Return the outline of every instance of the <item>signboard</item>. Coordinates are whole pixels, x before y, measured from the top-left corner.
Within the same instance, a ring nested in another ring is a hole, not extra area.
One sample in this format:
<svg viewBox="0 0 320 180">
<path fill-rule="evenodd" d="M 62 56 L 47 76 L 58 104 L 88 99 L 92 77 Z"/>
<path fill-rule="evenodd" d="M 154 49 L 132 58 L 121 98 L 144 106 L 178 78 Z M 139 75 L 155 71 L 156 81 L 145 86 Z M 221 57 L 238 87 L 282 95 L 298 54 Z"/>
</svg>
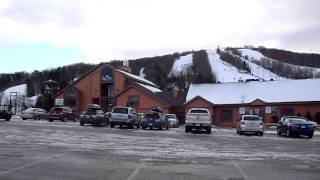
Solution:
<svg viewBox="0 0 320 180">
<path fill-rule="evenodd" d="M 101 70 L 101 81 L 104 83 L 113 83 L 113 69 L 112 69 L 108 67 L 107 67 Z"/>
<path fill-rule="evenodd" d="M 266 106 L 265 109 L 266 114 L 271 114 L 272 112 L 272 110 L 271 106 Z"/>
<path fill-rule="evenodd" d="M 245 114 L 245 107 L 239 107 L 239 113 L 240 115 Z"/>
<path fill-rule="evenodd" d="M 57 98 L 56 100 L 55 98 L 55 105 L 58 106 L 63 106 L 64 104 L 64 99 Z"/>
</svg>

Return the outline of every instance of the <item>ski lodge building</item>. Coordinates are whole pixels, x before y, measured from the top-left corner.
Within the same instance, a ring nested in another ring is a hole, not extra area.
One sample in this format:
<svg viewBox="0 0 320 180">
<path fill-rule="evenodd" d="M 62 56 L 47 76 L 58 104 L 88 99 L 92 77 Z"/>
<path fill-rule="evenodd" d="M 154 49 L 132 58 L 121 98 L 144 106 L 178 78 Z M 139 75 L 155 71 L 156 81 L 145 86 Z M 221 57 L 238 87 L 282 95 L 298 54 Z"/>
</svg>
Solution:
<svg viewBox="0 0 320 180">
<path fill-rule="evenodd" d="M 237 122 L 242 114 L 253 114 L 261 116 L 265 123 L 276 123 L 283 115 L 297 115 L 307 117 L 308 112 L 312 118 L 311 120 L 315 120 L 315 117 L 320 115 L 320 79 L 305 79 L 303 80 L 294 80 L 272 81 L 259 82 L 258 81 L 231 83 L 217 84 L 191 84 L 187 96 L 185 105 L 186 113 L 190 108 L 199 107 L 208 108 L 211 112 L 213 124 L 223 127 L 236 127 Z"/>
<path fill-rule="evenodd" d="M 130 68 L 126 66 L 122 66 L 120 70 L 108 64 L 100 64 L 77 80 L 70 85 L 60 91 L 53 97 L 55 101 L 55 105 L 62 105 L 69 106 L 79 114 L 84 111 L 87 104 L 99 104 L 105 112 L 111 111 L 114 106 L 128 106 L 136 108 L 138 112 L 142 112 L 142 113 L 150 111 L 152 107 L 161 107 L 164 113 L 171 113 L 180 114 L 180 116 L 184 116 L 184 109 L 182 105 L 185 101 L 186 93 L 175 90 L 169 92 L 165 92 L 159 89 L 159 87 L 154 83 L 134 74 L 130 73 Z"/>
</svg>

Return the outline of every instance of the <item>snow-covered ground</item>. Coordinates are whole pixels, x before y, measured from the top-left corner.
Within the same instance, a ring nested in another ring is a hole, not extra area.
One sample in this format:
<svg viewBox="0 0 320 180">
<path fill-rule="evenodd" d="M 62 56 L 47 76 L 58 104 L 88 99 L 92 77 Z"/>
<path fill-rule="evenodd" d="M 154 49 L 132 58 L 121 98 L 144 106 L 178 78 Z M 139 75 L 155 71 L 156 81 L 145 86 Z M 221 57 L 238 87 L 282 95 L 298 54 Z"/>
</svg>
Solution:
<svg viewBox="0 0 320 180">
<path fill-rule="evenodd" d="M 254 76 L 247 73 L 241 73 L 237 68 L 226 62 L 220 59 L 220 55 L 215 52 L 216 51 L 211 50 L 207 50 L 207 52 L 212 71 L 214 72 L 216 76 L 216 80 L 222 82 L 237 82 L 240 80 L 252 79 L 256 79 L 258 78 Z"/>
<path fill-rule="evenodd" d="M 7 89 L 1 93 L 2 95 L 1 101 L 1 105 L 9 105 L 10 103 L 10 94 L 12 103 L 16 103 L 17 108 L 16 112 L 19 113 L 24 102 L 26 106 L 35 106 L 38 96 L 27 97 L 27 86 L 26 84 L 22 84 L 20 85 L 14 86 Z"/>
<path fill-rule="evenodd" d="M 313 72 L 315 74 L 320 73 L 320 68 L 316 68 L 304 66 L 295 65 L 287 63 L 282 62 L 278 60 L 267 57 L 263 55 L 263 54 L 258 51 L 257 51 L 250 49 L 239 49 L 240 54 L 241 52 L 242 57 L 248 57 L 248 61 L 259 61 L 263 59 L 267 59 L 271 61 L 272 62 L 277 62 L 283 64 L 285 66 L 291 67 L 291 68 L 299 70 L 305 70 Z"/>
<path fill-rule="evenodd" d="M 28 121 L 24 121 L 17 119 L 13 120 L 17 127 L 5 128 L 0 128 L 0 135 L 4 135 L 1 143 L 11 142 L 24 142 L 25 147 L 29 145 L 34 148 L 46 146 L 58 148 L 69 148 L 73 150 L 84 151 L 108 150 L 115 155 L 120 155 L 139 156 L 153 158 L 171 158 L 175 159 L 198 158 L 205 158 L 253 160 L 279 159 L 282 160 L 306 160 L 311 161 L 320 159 L 320 155 L 315 152 L 315 148 L 309 148 L 309 153 L 305 154 L 299 150 L 291 149 L 294 144 L 319 144 L 319 136 L 317 135 L 312 139 L 279 137 L 275 135 L 274 130 L 267 130 L 264 137 L 252 136 L 241 136 L 236 133 L 235 129 L 229 128 L 219 128 L 213 127 L 211 135 L 198 133 L 194 134 L 190 133 L 186 134 L 182 125 L 179 129 L 172 128 L 168 131 L 134 129 L 104 128 L 98 128 L 90 126 L 81 126 L 77 123 L 68 123 L 56 122 L 52 123 L 32 120 Z M 22 128 L 18 128 L 19 126 L 27 128 L 27 124 L 38 128 L 27 133 Z"/>
<path fill-rule="evenodd" d="M 188 69 L 190 69 L 193 63 L 192 61 L 193 59 L 193 54 L 187 54 L 189 55 L 182 56 L 174 62 L 173 66 L 169 74 L 169 77 L 176 77 L 183 76 L 187 74 Z"/>
</svg>

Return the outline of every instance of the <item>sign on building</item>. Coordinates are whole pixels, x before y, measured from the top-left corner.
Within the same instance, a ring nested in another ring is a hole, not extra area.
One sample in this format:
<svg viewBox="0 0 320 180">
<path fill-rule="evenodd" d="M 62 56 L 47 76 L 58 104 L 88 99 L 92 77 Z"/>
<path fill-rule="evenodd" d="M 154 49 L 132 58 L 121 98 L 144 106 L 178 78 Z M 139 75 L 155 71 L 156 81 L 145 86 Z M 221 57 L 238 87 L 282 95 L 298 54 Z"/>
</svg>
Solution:
<svg viewBox="0 0 320 180">
<path fill-rule="evenodd" d="M 107 67 L 101 70 L 101 79 L 103 83 L 113 83 L 113 70 L 111 68 Z"/>
<path fill-rule="evenodd" d="M 57 98 L 56 100 L 55 98 L 55 105 L 58 106 L 63 106 L 64 104 L 64 99 Z"/>
</svg>

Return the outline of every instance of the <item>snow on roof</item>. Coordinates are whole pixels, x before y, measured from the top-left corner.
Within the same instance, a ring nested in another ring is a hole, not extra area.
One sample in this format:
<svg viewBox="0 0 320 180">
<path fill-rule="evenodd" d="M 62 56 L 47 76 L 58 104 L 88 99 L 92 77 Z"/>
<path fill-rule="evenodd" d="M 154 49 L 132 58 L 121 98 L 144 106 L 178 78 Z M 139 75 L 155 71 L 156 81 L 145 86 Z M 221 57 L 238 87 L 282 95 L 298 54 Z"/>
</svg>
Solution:
<svg viewBox="0 0 320 180">
<path fill-rule="evenodd" d="M 129 77 L 138 81 L 140 81 L 150 85 L 156 86 L 157 85 L 152 82 L 141 77 L 127 72 L 117 69 L 115 70 L 123 74 L 124 74 Z"/>
<path fill-rule="evenodd" d="M 210 84 L 191 84 L 187 96 L 186 101 L 190 100 L 197 96 L 199 96 L 209 101 L 214 104 L 235 104 L 250 103 L 255 100 L 259 99 L 267 103 L 290 102 L 301 102 L 320 101 L 320 79 L 307 79 L 303 80 L 292 80 L 272 81 L 262 82 L 256 81 L 241 83 Z"/>
<path fill-rule="evenodd" d="M 139 85 L 149 90 L 154 93 L 162 92 L 160 89 L 150 86 L 139 83 L 136 83 Z"/>
<path fill-rule="evenodd" d="M 257 51 L 249 49 L 239 49 L 240 52 L 242 56 L 246 56 L 250 59 L 249 60 L 253 59 L 255 60 L 259 60 L 263 58 L 265 58 L 265 56 L 261 53 Z"/>
<path fill-rule="evenodd" d="M 175 76 L 174 77 L 186 74 L 188 69 L 192 66 L 193 62 L 193 54 L 187 54 L 189 55 L 181 56 L 179 59 L 175 60 L 175 61 L 169 74 L 169 77 Z"/>
</svg>

